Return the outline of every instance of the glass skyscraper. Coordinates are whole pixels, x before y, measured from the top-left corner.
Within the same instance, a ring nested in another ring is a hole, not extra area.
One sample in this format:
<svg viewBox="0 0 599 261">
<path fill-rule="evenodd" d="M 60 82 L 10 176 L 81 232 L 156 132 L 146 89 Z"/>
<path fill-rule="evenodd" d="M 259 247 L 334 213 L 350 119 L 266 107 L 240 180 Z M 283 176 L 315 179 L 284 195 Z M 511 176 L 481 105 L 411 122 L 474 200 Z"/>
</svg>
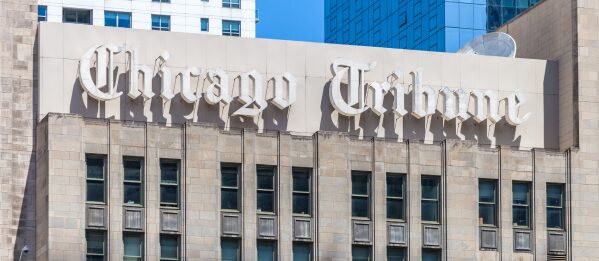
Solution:
<svg viewBox="0 0 599 261">
<path fill-rule="evenodd" d="M 474 37 L 493 31 L 506 22 L 527 9 L 542 0 L 325 0 L 325 42 L 332 43 L 423 50 L 455 52 Z"/>
</svg>

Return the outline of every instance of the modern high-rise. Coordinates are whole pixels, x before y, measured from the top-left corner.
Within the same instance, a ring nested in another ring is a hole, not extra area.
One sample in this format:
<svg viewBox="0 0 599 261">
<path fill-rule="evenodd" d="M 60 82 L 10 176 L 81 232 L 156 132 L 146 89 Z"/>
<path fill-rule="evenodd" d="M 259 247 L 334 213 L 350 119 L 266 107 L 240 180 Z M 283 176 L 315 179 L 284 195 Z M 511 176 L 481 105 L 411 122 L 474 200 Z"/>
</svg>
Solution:
<svg viewBox="0 0 599 261">
<path fill-rule="evenodd" d="M 92 25 L 140 29 L 221 35 L 248 37 L 254 38 L 257 19 L 255 0 L 130 0 L 113 0 L 109 1 L 99 0 L 38 0 L 38 21 L 88 24 Z"/>
<path fill-rule="evenodd" d="M 353 0 L 349 1 L 337 0 L 325 0 L 325 42 L 332 43 L 434 51 L 455 52 L 475 37 L 494 30 L 514 17 L 540 1 L 540 0 L 395 0 Z"/>
</svg>

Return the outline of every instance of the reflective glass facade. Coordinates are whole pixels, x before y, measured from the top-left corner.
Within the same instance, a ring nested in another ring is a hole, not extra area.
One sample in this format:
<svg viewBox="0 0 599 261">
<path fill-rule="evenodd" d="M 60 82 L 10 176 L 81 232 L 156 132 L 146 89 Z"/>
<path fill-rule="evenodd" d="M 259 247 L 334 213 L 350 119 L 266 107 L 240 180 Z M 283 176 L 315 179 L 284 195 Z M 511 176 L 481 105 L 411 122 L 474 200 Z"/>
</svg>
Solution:
<svg viewBox="0 0 599 261">
<path fill-rule="evenodd" d="M 325 0 L 325 42 L 332 43 L 423 50 L 455 52 L 472 39 L 489 31 L 493 31 L 499 26 L 541 0 L 372 0 Z"/>
</svg>

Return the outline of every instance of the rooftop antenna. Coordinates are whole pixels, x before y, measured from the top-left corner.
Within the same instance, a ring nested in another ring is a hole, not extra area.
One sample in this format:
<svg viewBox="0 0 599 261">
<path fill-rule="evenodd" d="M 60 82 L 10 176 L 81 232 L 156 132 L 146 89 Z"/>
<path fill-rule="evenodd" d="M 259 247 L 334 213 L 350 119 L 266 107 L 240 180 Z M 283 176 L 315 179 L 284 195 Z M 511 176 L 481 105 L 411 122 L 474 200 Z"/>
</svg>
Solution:
<svg viewBox="0 0 599 261">
<path fill-rule="evenodd" d="M 456 53 L 465 54 L 470 54 L 490 56 L 495 56 L 504 57 L 515 58 L 517 47 L 515 40 L 509 35 L 505 33 L 501 32 L 493 32 L 483 35 L 479 36 L 469 42 Z"/>
</svg>

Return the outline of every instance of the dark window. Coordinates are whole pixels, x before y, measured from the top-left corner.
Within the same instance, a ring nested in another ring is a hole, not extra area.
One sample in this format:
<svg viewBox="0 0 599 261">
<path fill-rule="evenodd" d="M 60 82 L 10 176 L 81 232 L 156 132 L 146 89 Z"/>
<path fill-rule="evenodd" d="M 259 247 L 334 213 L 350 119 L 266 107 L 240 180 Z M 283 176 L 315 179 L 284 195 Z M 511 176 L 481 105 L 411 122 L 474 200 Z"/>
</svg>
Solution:
<svg viewBox="0 0 599 261">
<path fill-rule="evenodd" d="M 406 253 L 405 248 L 399 247 L 388 247 L 387 250 L 387 261 L 405 261 L 406 259 Z"/>
<path fill-rule="evenodd" d="M 352 246 L 352 261 L 371 261 L 371 251 L 370 246 L 369 246 L 356 245 Z"/>
<path fill-rule="evenodd" d="M 276 197 L 276 168 L 272 166 L 257 166 L 257 211 L 262 212 L 275 213 Z"/>
<path fill-rule="evenodd" d="M 497 226 L 497 189 L 497 182 L 492 180 L 479 180 L 479 225 L 486 225 Z"/>
<path fill-rule="evenodd" d="M 165 31 L 170 31 L 170 16 L 164 15 L 153 15 L 151 16 L 152 24 L 152 30 Z"/>
<path fill-rule="evenodd" d="M 421 181 L 421 191 L 422 195 L 421 204 L 421 211 L 422 221 L 436 222 L 438 223 L 440 221 L 439 208 L 440 191 L 439 186 L 439 178 L 435 176 L 422 176 Z"/>
<path fill-rule="evenodd" d="M 296 214 L 311 215 L 311 203 L 312 199 L 311 194 L 312 187 L 311 180 L 311 170 L 303 168 L 293 168 L 293 213 Z"/>
<path fill-rule="evenodd" d="M 179 240 L 178 236 L 170 235 L 160 235 L 160 259 L 161 261 L 166 260 L 179 260 L 179 253 L 180 249 L 179 244 Z"/>
<path fill-rule="evenodd" d="M 530 204 L 531 200 L 530 195 L 530 183 L 526 182 L 513 182 L 512 187 L 513 202 L 512 207 L 513 221 L 513 225 L 519 227 L 530 227 Z"/>
<path fill-rule="evenodd" d="M 222 3 L 222 7 L 231 8 L 240 8 L 240 0 L 223 0 Z"/>
<path fill-rule="evenodd" d="M 106 252 L 105 250 L 106 244 L 105 231 L 87 230 L 86 233 L 86 260 L 91 261 L 98 261 L 105 260 L 105 256 Z"/>
<path fill-rule="evenodd" d="M 311 261 L 312 259 L 312 248 L 311 244 L 307 243 L 298 242 L 294 242 L 293 245 L 293 261 Z"/>
<path fill-rule="evenodd" d="M 160 170 L 161 174 L 160 185 L 160 206 L 179 207 L 179 160 L 170 160 L 160 159 Z"/>
<path fill-rule="evenodd" d="M 63 11 L 63 22 L 66 23 L 91 24 L 92 22 L 92 10 L 80 9 L 72 9 L 64 8 Z"/>
<path fill-rule="evenodd" d="M 387 192 L 387 202 L 386 200 L 387 208 L 387 219 L 393 219 L 404 220 L 404 202 L 405 194 L 404 196 L 405 186 L 405 176 L 401 175 L 388 173 L 386 178 Z"/>
<path fill-rule="evenodd" d="M 123 158 L 124 174 L 124 204 L 143 205 L 143 160 L 136 158 Z"/>
<path fill-rule="evenodd" d="M 438 249 L 422 249 L 422 261 L 441 261 L 441 251 Z"/>
<path fill-rule="evenodd" d="M 133 261 L 137 260 L 141 261 L 143 254 L 143 234 L 137 233 L 124 233 L 123 236 L 124 251 L 124 255 L 123 259 L 127 261 Z"/>
<path fill-rule="evenodd" d="M 209 30 L 209 19 L 207 18 L 201 18 L 201 31 L 208 32 Z"/>
<path fill-rule="evenodd" d="M 240 210 L 239 198 L 240 185 L 239 174 L 240 166 L 231 164 L 221 164 L 221 209 L 236 210 Z"/>
<path fill-rule="evenodd" d="M 47 21 L 47 6 L 42 5 L 38 5 L 38 22 L 45 21 Z"/>
<path fill-rule="evenodd" d="M 277 259 L 276 246 L 276 241 L 272 241 L 260 240 L 257 243 L 257 253 L 258 261 L 276 261 Z"/>
<path fill-rule="evenodd" d="M 565 210 L 564 201 L 564 184 L 547 184 L 547 203 L 547 227 L 555 229 L 564 229 L 564 208 Z"/>
<path fill-rule="evenodd" d="M 86 158 L 86 183 L 87 187 L 86 200 L 89 202 L 105 203 L 105 169 L 105 157 L 96 155 L 87 155 Z"/>
<path fill-rule="evenodd" d="M 352 217 L 370 218 L 370 173 L 368 172 L 352 171 Z"/>
<path fill-rule="evenodd" d="M 240 30 L 241 24 L 240 26 L 240 21 L 236 21 L 224 20 L 222 22 L 222 34 L 226 36 L 240 36 Z"/>
<path fill-rule="evenodd" d="M 241 255 L 240 246 L 240 241 L 239 239 L 229 238 L 222 238 L 221 241 L 221 260 L 224 261 L 239 261 L 241 260 L 240 255 Z"/>
<path fill-rule="evenodd" d="M 131 14 L 132 13 L 124 12 L 105 11 L 105 26 L 112 27 L 131 28 Z"/>
</svg>

